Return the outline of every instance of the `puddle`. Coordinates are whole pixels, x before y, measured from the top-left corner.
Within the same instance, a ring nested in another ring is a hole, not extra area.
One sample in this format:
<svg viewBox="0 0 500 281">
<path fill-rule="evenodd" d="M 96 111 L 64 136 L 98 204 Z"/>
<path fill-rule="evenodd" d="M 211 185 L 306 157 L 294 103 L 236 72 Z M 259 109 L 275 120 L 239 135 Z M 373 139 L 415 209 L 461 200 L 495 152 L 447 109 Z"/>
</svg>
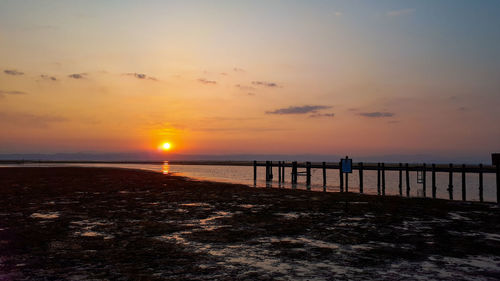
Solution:
<svg viewBox="0 0 500 281">
<path fill-rule="evenodd" d="M 188 203 L 178 204 L 181 206 L 198 207 L 213 207 L 213 205 L 207 203 L 195 202 L 193 203 Z"/>
<path fill-rule="evenodd" d="M 34 213 L 29 217 L 40 219 L 54 219 L 59 218 L 60 215 L 59 212 L 50 212 L 46 213 Z"/>
<path fill-rule="evenodd" d="M 98 232 L 94 231 L 87 231 L 83 232 L 77 232 L 74 234 L 84 237 L 102 237 L 106 240 L 107 239 L 112 239 L 113 237 L 113 236 Z"/>
<path fill-rule="evenodd" d="M 302 213 L 290 212 L 288 213 L 275 213 L 276 215 L 284 217 L 286 219 L 297 219 L 302 216 L 306 216 L 309 214 L 307 213 Z"/>
</svg>

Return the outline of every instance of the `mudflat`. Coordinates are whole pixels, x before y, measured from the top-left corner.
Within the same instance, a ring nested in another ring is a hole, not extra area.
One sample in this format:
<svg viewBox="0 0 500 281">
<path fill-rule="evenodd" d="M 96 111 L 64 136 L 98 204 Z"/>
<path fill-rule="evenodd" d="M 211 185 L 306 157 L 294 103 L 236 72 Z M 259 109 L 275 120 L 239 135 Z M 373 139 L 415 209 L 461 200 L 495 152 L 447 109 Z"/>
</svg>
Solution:
<svg viewBox="0 0 500 281">
<path fill-rule="evenodd" d="M 176 176 L 146 171 L 108 168 L 0 168 L 0 280 L 310 280 L 422 279 L 459 280 L 500 280 L 500 210 L 496 204 L 466 203 L 427 199 L 371 196 L 351 193 L 328 193 L 272 188 L 258 188 L 232 184 L 198 181 Z"/>
</svg>

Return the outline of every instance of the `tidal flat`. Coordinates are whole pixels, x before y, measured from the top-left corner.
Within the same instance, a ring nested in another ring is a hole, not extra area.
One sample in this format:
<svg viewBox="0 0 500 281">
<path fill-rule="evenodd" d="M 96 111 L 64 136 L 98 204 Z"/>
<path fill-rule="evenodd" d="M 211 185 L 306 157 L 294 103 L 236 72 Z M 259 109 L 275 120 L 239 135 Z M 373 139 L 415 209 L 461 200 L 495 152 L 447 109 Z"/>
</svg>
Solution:
<svg viewBox="0 0 500 281">
<path fill-rule="evenodd" d="M 497 204 L 468 203 L 416 198 L 385 197 L 350 193 L 329 193 L 273 188 L 256 188 L 243 185 L 202 181 L 147 171 L 112 168 L 41 167 L 37 168 L 0 168 L 0 280 L 365 280 L 369 279 L 412 280 L 500 280 L 500 210 Z"/>
</svg>

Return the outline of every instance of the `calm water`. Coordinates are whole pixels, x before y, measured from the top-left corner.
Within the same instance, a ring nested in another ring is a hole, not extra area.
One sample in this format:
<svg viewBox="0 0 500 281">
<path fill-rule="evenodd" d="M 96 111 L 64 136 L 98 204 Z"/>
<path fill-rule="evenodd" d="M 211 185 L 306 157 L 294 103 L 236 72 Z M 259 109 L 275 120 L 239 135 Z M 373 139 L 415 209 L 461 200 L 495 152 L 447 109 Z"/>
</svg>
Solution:
<svg viewBox="0 0 500 281">
<path fill-rule="evenodd" d="M 162 165 L 144 164 L 29 164 L 29 166 L 75 166 L 98 167 L 114 167 L 147 170 L 184 176 L 200 180 L 205 180 L 254 185 L 253 176 L 253 167 L 231 166 L 189 165 L 172 165 L 166 164 Z M 278 169 L 273 167 L 273 172 L 275 179 L 271 184 L 266 185 L 272 187 L 306 189 L 305 181 L 305 177 L 298 177 L 299 182 L 295 187 L 291 185 L 291 168 L 285 169 L 285 183 L 278 183 Z M 479 201 L 479 175 L 470 173 L 466 177 L 467 195 L 467 200 L 474 201 Z M 493 202 L 496 201 L 496 191 L 495 174 L 484 173 L 483 175 L 484 183 L 484 200 Z M 386 171 L 386 195 L 399 195 L 399 171 Z M 364 170 L 364 192 L 370 194 L 377 194 L 377 172 Z M 437 197 L 447 199 L 449 196 L 447 191 L 448 183 L 448 173 L 436 173 Z M 327 186 L 326 190 L 330 192 L 339 192 L 339 177 L 338 170 L 327 170 Z M 417 176 L 416 172 L 410 172 L 410 195 L 413 197 L 422 197 L 422 184 L 417 184 Z M 312 169 L 311 190 L 323 191 L 322 180 L 322 169 Z M 353 171 L 349 176 L 349 191 L 355 192 L 359 192 L 359 175 L 357 171 Z M 461 200 L 461 174 L 455 172 L 454 177 L 454 200 Z M 265 176 L 265 167 L 258 167 L 257 172 L 258 180 L 255 186 L 262 187 L 266 187 Z M 427 178 L 427 196 L 431 196 L 431 177 L 429 172 Z M 403 194 L 406 195 L 405 179 L 403 174 Z M 21 165 L 2 165 L 5 166 L 23 166 Z"/>
</svg>

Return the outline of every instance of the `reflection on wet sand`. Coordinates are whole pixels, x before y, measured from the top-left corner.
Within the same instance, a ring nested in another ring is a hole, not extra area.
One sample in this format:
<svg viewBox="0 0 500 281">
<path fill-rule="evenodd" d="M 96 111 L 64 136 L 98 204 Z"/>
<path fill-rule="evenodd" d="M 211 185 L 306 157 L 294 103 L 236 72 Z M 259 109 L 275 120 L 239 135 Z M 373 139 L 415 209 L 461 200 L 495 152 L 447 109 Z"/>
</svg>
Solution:
<svg viewBox="0 0 500 281">
<path fill-rule="evenodd" d="M 170 169 L 168 161 L 164 161 L 162 167 L 162 173 L 165 174 L 169 174 L 169 171 Z"/>
</svg>

